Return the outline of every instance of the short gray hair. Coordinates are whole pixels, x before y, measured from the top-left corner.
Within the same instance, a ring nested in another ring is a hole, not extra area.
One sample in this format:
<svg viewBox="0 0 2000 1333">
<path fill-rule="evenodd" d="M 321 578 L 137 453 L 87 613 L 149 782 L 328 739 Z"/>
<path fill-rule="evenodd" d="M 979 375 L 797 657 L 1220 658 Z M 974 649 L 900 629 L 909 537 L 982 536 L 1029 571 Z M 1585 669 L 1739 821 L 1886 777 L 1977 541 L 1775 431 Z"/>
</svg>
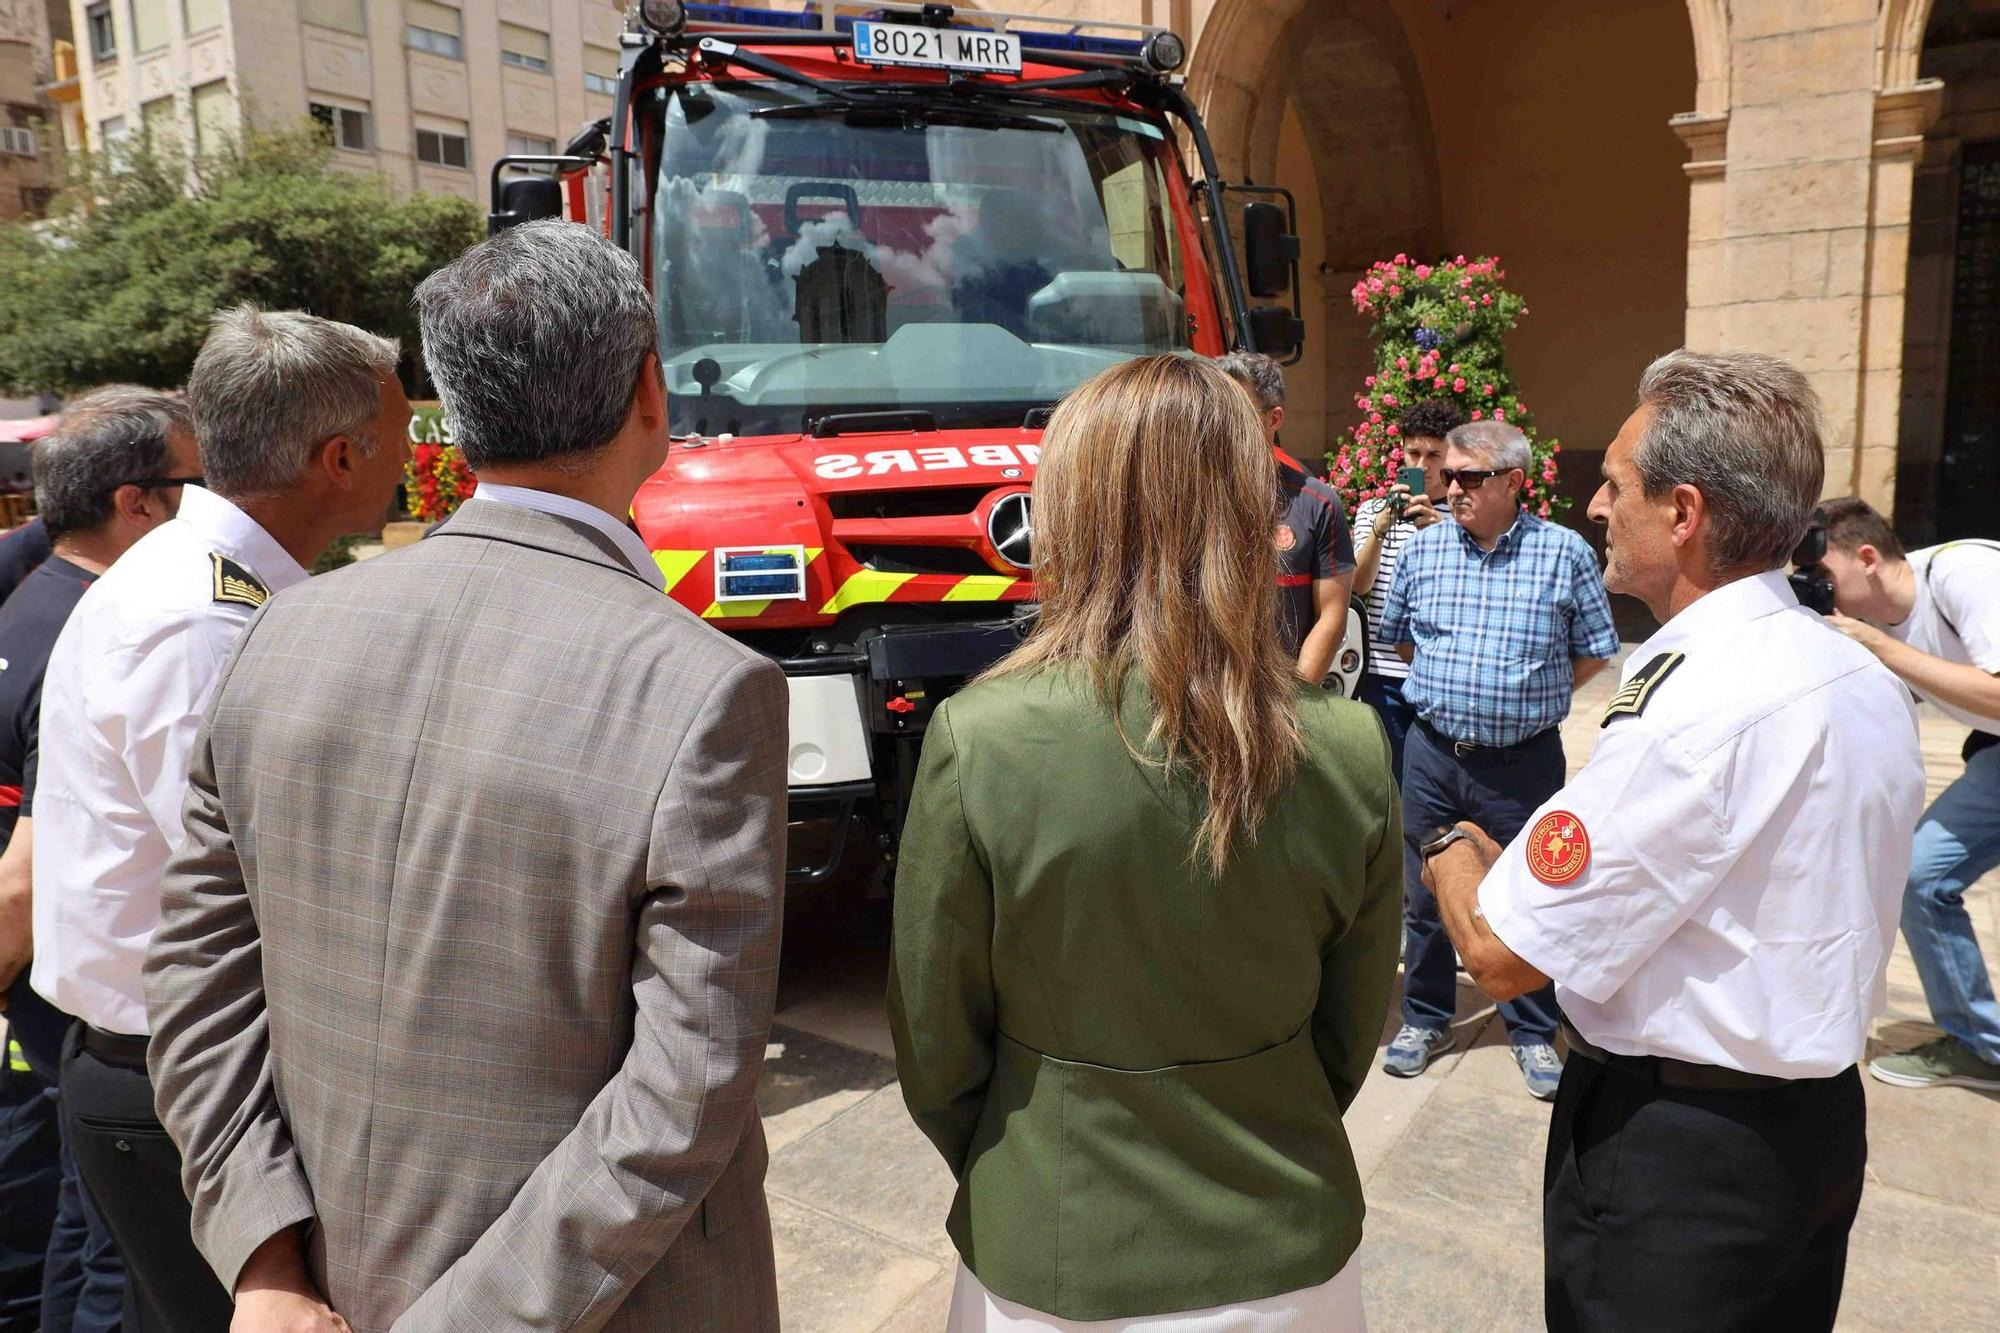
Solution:
<svg viewBox="0 0 2000 1333">
<path fill-rule="evenodd" d="M 31 446 L 36 508 L 51 538 L 95 530 L 113 516 L 113 496 L 121 486 L 164 477 L 171 469 L 170 437 L 176 431 L 192 434 L 191 416 L 184 400 L 134 385 L 116 384 L 90 391 L 66 404 L 60 428 Z"/>
<path fill-rule="evenodd" d="M 1251 351 L 1235 351 L 1216 359 L 1218 368 L 1249 390 L 1262 411 L 1283 406 L 1285 402 L 1285 387 L 1282 369 L 1276 360 L 1267 355 Z"/>
<path fill-rule="evenodd" d="M 278 492 L 298 485 L 306 474 L 314 447 L 337 435 L 350 435 L 367 453 L 383 444 L 362 428 L 381 410 L 381 383 L 394 376 L 400 352 L 398 343 L 355 327 L 296 311 L 265 311 L 248 303 L 217 314 L 193 368 L 187 390 L 208 489 L 232 497 Z"/>
<path fill-rule="evenodd" d="M 1530 470 L 1533 463 L 1531 446 L 1525 433 L 1515 426 L 1503 421 L 1483 419 L 1459 425 L 1445 436 L 1447 445 L 1475 453 L 1490 468 Z"/>
<path fill-rule="evenodd" d="M 464 459 L 474 470 L 491 463 L 552 461 L 587 453 L 610 443 L 628 418 L 635 386 L 647 353 L 657 351 L 659 336 L 652 302 L 636 260 L 585 225 L 546 219 L 512 228 L 481 242 L 419 284 L 416 295 L 426 359 Z"/>
<path fill-rule="evenodd" d="M 1656 413 L 1633 456 L 1646 495 L 1656 496 L 1684 483 L 1701 492 L 1711 518 L 1710 558 L 1716 571 L 1744 568 L 1769 569 L 1784 565 L 1808 527 L 1825 478 L 1820 401 L 1802 373 L 1780 358 L 1754 353 L 1703 354 L 1680 349 L 1654 360 L 1640 380 L 1638 402 Z"/>
</svg>

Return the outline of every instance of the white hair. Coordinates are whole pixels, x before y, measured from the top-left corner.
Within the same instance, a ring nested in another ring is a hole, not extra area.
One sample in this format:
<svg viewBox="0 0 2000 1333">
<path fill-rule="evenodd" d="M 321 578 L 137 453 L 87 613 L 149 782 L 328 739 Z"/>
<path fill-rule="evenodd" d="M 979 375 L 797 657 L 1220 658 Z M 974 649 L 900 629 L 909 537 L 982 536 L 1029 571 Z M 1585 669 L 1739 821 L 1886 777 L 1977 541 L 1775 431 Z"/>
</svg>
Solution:
<svg viewBox="0 0 2000 1333">
<path fill-rule="evenodd" d="M 1488 468 L 1530 470 L 1532 466 L 1532 452 L 1527 436 L 1518 428 L 1503 421 L 1481 420 L 1461 425 L 1451 430 L 1445 438 L 1448 445 L 1477 454 Z"/>
</svg>

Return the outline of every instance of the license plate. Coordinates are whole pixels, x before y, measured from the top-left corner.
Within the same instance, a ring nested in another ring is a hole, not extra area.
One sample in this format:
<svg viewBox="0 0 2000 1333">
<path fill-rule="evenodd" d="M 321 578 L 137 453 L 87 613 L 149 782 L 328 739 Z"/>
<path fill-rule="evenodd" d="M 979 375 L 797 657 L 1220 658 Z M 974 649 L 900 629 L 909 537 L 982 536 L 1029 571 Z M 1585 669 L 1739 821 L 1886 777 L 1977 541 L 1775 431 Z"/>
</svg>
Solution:
<svg viewBox="0 0 2000 1333">
<path fill-rule="evenodd" d="M 981 30 L 932 28 L 864 21 L 853 24 L 853 49 L 858 60 L 878 65 L 1019 73 L 1022 67 L 1020 39 L 1015 35 Z"/>
</svg>

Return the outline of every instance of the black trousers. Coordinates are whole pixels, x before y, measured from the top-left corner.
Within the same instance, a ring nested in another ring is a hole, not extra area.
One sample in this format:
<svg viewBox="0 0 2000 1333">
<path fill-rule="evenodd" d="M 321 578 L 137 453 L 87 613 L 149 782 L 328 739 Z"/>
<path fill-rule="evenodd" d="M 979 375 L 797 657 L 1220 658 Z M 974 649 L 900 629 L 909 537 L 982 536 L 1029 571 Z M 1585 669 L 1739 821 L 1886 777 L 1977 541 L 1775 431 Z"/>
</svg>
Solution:
<svg viewBox="0 0 2000 1333">
<path fill-rule="evenodd" d="M 82 1046 L 80 1024 L 66 1042 L 61 1073 L 61 1096 L 65 1135 L 84 1183 L 98 1207 L 126 1264 L 128 1309 L 147 1333 L 227 1333 L 234 1304 L 194 1245 L 190 1234 L 191 1210 L 182 1188 L 179 1153 L 155 1114 L 153 1089 L 143 1064 L 109 1060 Z"/>
<path fill-rule="evenodd" d="M 1574 1056 L 1567 1061 L 1553 1114 L 1545 1170 L 1544 1199 L 1546 1317 L 1555 1333 L 1686 1330 L 1690 1333 L 1831 1330 L 1842 1292 L 1848 1237 L 1861 1197 L 1866 1156 L 1865 1103 L 1857 1070 L 1757 1091 L 1699 1092 L 1663 1087 L 1647 1074 Z"/>
</svg>

